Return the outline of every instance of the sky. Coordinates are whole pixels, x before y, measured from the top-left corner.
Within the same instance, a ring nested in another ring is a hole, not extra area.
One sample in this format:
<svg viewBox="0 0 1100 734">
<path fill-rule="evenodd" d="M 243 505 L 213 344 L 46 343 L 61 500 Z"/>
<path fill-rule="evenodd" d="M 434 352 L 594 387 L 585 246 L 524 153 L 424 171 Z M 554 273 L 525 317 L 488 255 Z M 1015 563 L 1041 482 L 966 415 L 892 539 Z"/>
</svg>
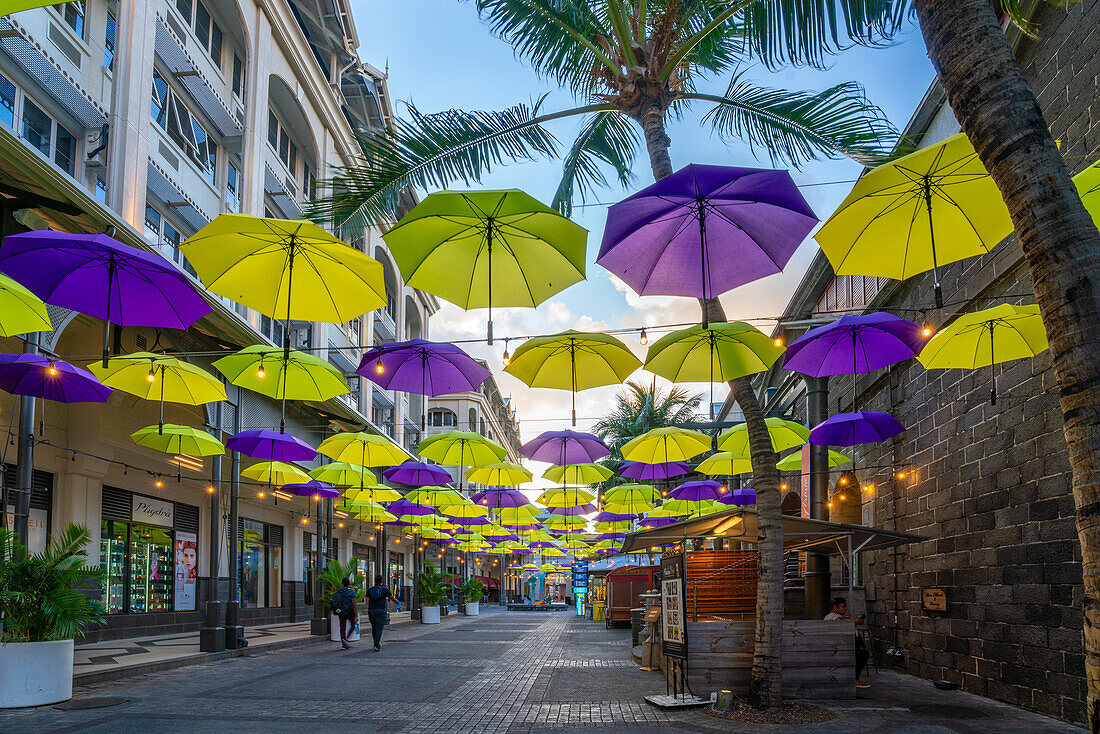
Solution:
<svg viewBox="0 0 1100 734">
<path fill-rule="evenodd" d="M 549 92 L 545 110 L 574 107 L 570 94 L 541 79 L 480 21 L 473 2 L 458 0 L 351 0 L 363 60 L 388 72 L 388 88 L 398 117 L 411 101 L 423 114 L 452 108 L 498 110 L 520 102 L 529 102 Z M 692 298 L 638 297 L 631 289 L 594 263 L 608 206 L 653 182 L 644 149 L 636 162 L 634 182 L 626 190 L 615 184 L 589 200 L 590 205 L 575 209 L 574 220 L 589 230 L 587 280 L 566 289 L 536 309 L 494 309 L 495 345 L 465 345 L 470 353 L 487 360 L 505 396 L 511 395 L 518 412 L 524 441 L 543 431 L 570 427 L 569 396 L 567 392 L 529 388 L 503 371 L 504 337 L 554 333 L 571 328 L 582 330 L 613 329 L 698 322 L 700 309 Z M 836 57 L 828 70 L 790 69 L 772 72 L 759 65 L 744 68 L 747 77 L 760 84 L 780 88 L 817 91 L 844 81 L 857 80 L 898 129 L 905 126 L 934 76 L 917 27 L 910 23 L 888 48 L 853 48 Z M 767 333 L 775 323 L 766 319 L 781 314 L 818 248 L 811 236 L 805 240 L 784 271 L 735 290 L 721 298 L 729 319 L 750 320 Z M 709 107 L 700 105 L 669 125 L 673 168 L 693 163 L 773 168 L 765 152 L 756 157 L 746 144 L 728 145 L 699 123 Z M 848 192 L 861 167 L 850 160 L 811 161 L 790 172 L 811 206 L 823 222 Z M 499 167 L 470 189 L 520 188 L 546 204 L 552 200 L 560 175 L 560 160 L 538 160 Z M 445 302 L 429 323 L 429 338 L 439 341 L 484 337 L 486 310 L 464 311 Z M 615 387 L 587 390 L 577 394 L 578 430 L 586 430 L 613 407 Z M 572 141 L 580 117 L 555 123 L 550 129 L 564 147 Z M 701 83 L 701 91 L 724 92 L 729 78 L 713 78 Z M 642 359 L 646 350 L 633 334 L 621 338 Z M 715 400 L 724 399 L 726 388 L 715 386 Z M 653 376 L 640 371 L 634 377 L 648 382 Z M 708 386 L 694 385 L 702 393 Z"/>
</svg>

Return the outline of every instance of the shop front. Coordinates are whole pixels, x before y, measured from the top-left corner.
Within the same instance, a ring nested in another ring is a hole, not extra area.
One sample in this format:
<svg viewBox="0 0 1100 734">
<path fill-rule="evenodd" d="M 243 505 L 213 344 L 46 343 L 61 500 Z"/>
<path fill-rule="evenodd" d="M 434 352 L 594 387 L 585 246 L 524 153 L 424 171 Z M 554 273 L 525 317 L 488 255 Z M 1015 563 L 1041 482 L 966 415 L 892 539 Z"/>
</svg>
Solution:
<svg viewBox="0 0 1100 734">
<path fill-rule="evenodd" d="M 404 605 L 410 601 L 406 598 L 406 592 L 404 580 L 405 554 L 392 551 L 388 551 L 388 555 L 387 578 L 389 587 L 396 598 L 400 600 Z"/>
<path fill-rule="evenodd" d="M 239 563 L 238 572 L 239 583 L 238 602 L 242 609 L 270 608 L 282 606 L 282 591 L 283 527 L 260 521 L 242 517 L 240 521 L 238 552 Z"/>
<path fill-rule="evenodd" d="M 373 585 L 374 581 L 376 561 L 376 550 L 374 547 L 352 542 L 352 556 L 356 561 L 359 572 L 363 574 L 364 581 L 363 582 L 364 589 L 368 588 Z"/>
</svg>

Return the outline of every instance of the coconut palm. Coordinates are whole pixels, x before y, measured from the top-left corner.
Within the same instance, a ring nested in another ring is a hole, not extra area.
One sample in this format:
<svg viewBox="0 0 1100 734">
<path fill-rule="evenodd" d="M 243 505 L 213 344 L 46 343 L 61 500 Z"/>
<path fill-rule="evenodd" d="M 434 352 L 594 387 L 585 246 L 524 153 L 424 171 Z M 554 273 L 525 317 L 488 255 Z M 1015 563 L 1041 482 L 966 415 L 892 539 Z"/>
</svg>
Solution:
<svg viewBox="0 0 1100 734">
<path fill-rule="evenodd" d="M 407 117 L 390 129 L 364 137 L 362 163 L 345 169 L 332 183 L 333 195 L 311 206 L 309 215 L 355 231 L 365 224 L 392 220 L 409 188 L 435 188 L 459 179 L 469 184 L 501 162 L 558 154 L 558 143 L 544 125 L 557 119 L 582 117 L 579 134 L 563 155 L 563 171 L 553 204 L 568 215 L 574 201 L 607 184 L 604 168 L 610 168 L 621 184 L 627 184 L 642 139 L 656 180 L 672 173 L 667 123 L 695 104 L 710 105 L 704 120 L 724 141 L 741 141 L 764 149 L 773 162 L 798 165 L 815 158 L 847 156 L 870 163 L 882 159 L 896 132 L 855 82 L 840 84 L 820 92 L 783 91 L 750 82 L 740 66 L 756 57 L 774 66 L 787 62 L 823 65 L 828 55 L 852 44 L 875 44 L 889 37 L 905 19 L 903 0 L 607 0 L 475 0 L 484 21 L 541 75 L 568 89 L 581 106 L 553 112 L 544 111 L 545 98 L 499 111 L 450 111 L 424 115 L 410 103 Z M 757 635 L 749 700 L 762 707 L 780 702 L 779 631 L 782 613 L 782 557 L 778 474 L 759 404 L 747 378 L 730 384 L 748 422 L 760 536 Z M 699 80 L 725 74 L 730 81 L 722 95 L 699 92 Z M 726 319 L 716 298 L 702 305 L 712 322 Z"/>
<path fill-rule="evenodd" d="M 602 438 L 613 453 L 601 462 L 617 472 L 623 462 L 620 448 L 633 438 L 655 428 L 665 427 L 699 419 L 697 412 L 702 400 L 702 394 L 694 394 L 676 385 L 666 392 L 654 382 L 648 385 L 630 380 L 617 395 L 614 410 L 594 425 L 594 432 Z"/>
</svg>

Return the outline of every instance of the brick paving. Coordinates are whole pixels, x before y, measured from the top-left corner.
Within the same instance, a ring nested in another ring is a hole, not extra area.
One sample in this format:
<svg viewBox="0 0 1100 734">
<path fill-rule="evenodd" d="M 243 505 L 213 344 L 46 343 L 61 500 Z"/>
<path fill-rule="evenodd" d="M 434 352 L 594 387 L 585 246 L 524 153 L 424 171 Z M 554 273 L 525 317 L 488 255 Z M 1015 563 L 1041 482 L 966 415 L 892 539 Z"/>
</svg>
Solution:
<svg viewBox="0 0 1100 734">
<path fill-rule="evenodd" d="M 481 617 L 451 620 L 446 625 L 402 627 L 388 631 L 379 654 L 362 645 L 344 653 L 334 645 L 320 644 L 213 662 L 77 688 L 76 699 L 119 696 L 129 701 L 113 707 L 74 711 L 44 708 L 0 712 L 0 733 L 81 732 L 116 734 L 131 732 L 183 733 L 302 732 L 336 728 L 350 732 L 536 734 L 554 734 L 569 729 L 611 734 L 673 732 L 745 732 L 771 729 L 716 720 L 696 711 L 664 711 L 645 704 L 643 695 L 665 691 L 659 674 L 639 672 L 630 661 L 629 632 L 578 619 L 565 612 L 535 615 L 489 609 Z M 917 734 L 1080 731 L 1065 724 L 968 694 L 937 692 L 925 681 L 884 671 L 873 678 L 871 698 L 829 703 L 839 716 L 824 726 L 782 728 L 782 732 L 873 732 Z"/>
</svg>

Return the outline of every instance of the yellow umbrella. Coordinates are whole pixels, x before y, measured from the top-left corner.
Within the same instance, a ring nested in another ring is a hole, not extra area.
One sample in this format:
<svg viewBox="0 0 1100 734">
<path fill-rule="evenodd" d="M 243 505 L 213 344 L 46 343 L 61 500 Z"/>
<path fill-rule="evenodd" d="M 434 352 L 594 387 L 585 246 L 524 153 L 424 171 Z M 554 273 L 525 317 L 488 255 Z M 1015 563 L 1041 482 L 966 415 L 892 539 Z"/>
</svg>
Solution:
<svg viewBox="0 0 1100 734">
<path fill-rule="evenodd" d="M 336 461 L 345 462 L 366 467 L 394 466 L 408 460 L 408 455 L 386 437 L 364 432 L 339 433 L 324 440 L 318 448 L 318 452 Z"/>
<path fill-rule="evenodd" d="M 1090 214 L 1096 226 L 1100 229 L 1100 161 L 1097 161 L 1077 175 L 1072 178 L 1086 209 Z"/>
<path fill-rule="evenodd" d="M 587 519 L 582 516 L 558 515 L 552 515 L 543 523 L 549 530 L 556 530 L 582 528 L 587 526 Z"/>
<path fill-rule="evenodd" d="M 713 454 L 705 459 L 696 467 L 696 471 L 711 476 L 731 476 L 752 471 L 751 461 L 747 456 L 727 451 Z"/>
<path fill-rule="evenodd" d="M 701 515 L 711 510 L 716 501 L 712 500 L 683 500 L 673 499 L 665 501 L 660 509 L 665 510 L 671 516 Z M 729 506 L 719 504 L 722 509 L 729 509 Z"/>
<path fill-rule="evenodd" d="M 651 430 L 644 434 L 633 439 L 624 445 L 621 450 L 624 459 L 651 464 L 679 461 L 685 461 L 711 448 L 711 438 L 704 434 L 686 429 L 674 427 L 664 427 Z"/>
<path fill-rule="evenodd" d="M 485 507 L 477 504 L 466 503 L 464 504 L 450 505 L 440 506 L 439 511 L 442 515 L 453 518 L 469 519 L 488 516 L 489 509 Z"/>
<path fill-rule="evenodd" d="M 570 485 L 583 485 L 594 484 L 611 478 L 614 474 L 611 470 L 596 463 L 587 463 L 561 466 L 552 466 L 545 471 L 542 477 L 553 482 Z"/>
<path fill-rule="evenodd" d="M 387 304 L 382 265 L 309 221 L 285 220 L 228 213 L 219 216 L 183 243 L 180 248 L 207 289 L 273 318 L 342 324 Z"/>
<path fill-rule="evenodd" d="M 398 518 L 386 510 L 380 505 L 373 505 L 366 508 L 356 508 L 354 515 L 357 519 L 367 522 L 378 524 L 396 522 Z"/>
<path fill-rule="evenodd" d="M 450 431 L 429 436 L 420 442 L 418 449 L 421 456 L 446 466 L 477 467 L 500 462 L 505 458 L 507 451 L 501 446 L 477 433 L 464 431 Z"/>
<path fill-rule="evenodd" d="M 926 369 L 962 368 L 973 369 L 1037 355 L 1048 348 L 1045 328 L 1037 305 L 1018 306 L 1003 304 L 994 307 L 962 315 L 951 324 L 938 332 L 928 341 L 918 358 Z M 996 386 L 994 377 L 990 402 L 996 403 Z"/>
<path fill-rule="evenodd" d="M 225 387 L 209 373 L 194 365 L 173 357 L 145 352 L 138 352 L 113 358 L 105 369 L 99 362 L 87 367 L 104 385 L 150 400 L 195 405 L 226 400 Z"/>
<path fill-rule="evenodd" d="M 589 549 L 589 544 L 580 539 L 570 539 L 563 542 L 562 549 L 572 551 L 581 551 Z"/>
<path fill-rule="evenodd" d="M 381 487 L 373 473 L 365 467 L 345 462 L 333 462 L 313 469 L 308 473 L 311 478 L 336 486 L 355 487 L 362 489 Z"/>
<path fill-rule="evenodd" d="M 394 489 L 382 486 L 376 487 L 368 487 L 364 489 L 354 488 L 350 488 L 344 492 L 343 497 L 347 500 L 360 500 L 374 502 L 393 502 L 401 499 L 402 495 Z"/>
<path fill-rule="evenodd" d="M 452 537 L 449 534 L 441 530 L 430 527 L 420 527 L 422 528 L 413 529 L 413 532 L 426 539 L 449 539 Z"/>
<path fill-rule="evenodd" d="M 661 498 L 661 492 L 649 484 L 629 483 L 612 487 L 601 494 L 601 499 L 608 503 L 620 503 L 625 501 L 636 500 L 644 502 L 652 502 Z"/>
<path fill-rule="evenodd" d="M 466 504 L 487 511 L 487 508 L 473 504 L 455 490 L 441 487 L 422 487 L 408 492 L 405 497 L 410 502 L 431 506 L 438 509 L 445 506 L 450 507 Z"/>
<path fill-rule="evenodd" d="M 287 356 L 282 348 L 256 344 L 214 361 L 213 365 L 233 384 L 272 398 L 311 401 L 323 401 L 350 392 L 344 375 L 329 362 L 315 355 L 291 349 Z"/>
<path fill-rule="evenodd" d="M 551 508 L 566 508 L 575 507 L 591 503 L 595 498 L 593 494 L 580 488 L 557 488 L 547 490 L 540 495 L 537 502 Z"/>
<path fill-rule="evenodd" d="M 777 468 L 781 471 L 802 471 L 802 451 L 797 451 L 781 459 L 777 463 Z M 828 466 L 835 467 L 850 462 L 851 458 L 837 451 L 830 449 L 828 453 Z M 744 471 L 751 471 L 751 465 L 750 467 Z"/>
<path fill-rule="evenodd" d="M 634 524 L 630 521 L 612 521 L 608 522 L 598 522 L 594 524 L 594 529 L 599 532 L 629 532 Z M 626 513 L 618 513 L 621 514 L 628 514 Z"/>
<path fill-rule="evenodd" d="M 515 486 L 532 480 L 532 473 L 518 464 L 507 462 L 500 462 L 472 468 L 466 472 L 466 476 L 470 481 L 493 487 L 502 486 Z"/>
<path fill-rule="evenodd" d="M 224 445 L 212 435 L 200 429 L 174 424 L 163 424 L 140 429 L 130 435 L 135 444 L 163 452 L 177 455 L 177 480 L 181 475 L 181 455 L 196 456 L 206 456 L 222 454 L 225 450 Z"/>
<path fill-rule="evenodd" d="M 0 337 L 9 337 L 21 334 L 53 330 L 45 303 L 23 286 L 6 275 L 0 274 Z"/>
<path fill-rule="evenodd" d="M 281 486 L 288 484 L 305 483 L 310 480 L 310 475 L 302 469 L 290 463 L 274 461 L 267 461 L 253 464 L 239 472 L 242 477 L 270 485 Z"/>
<path fill-rule="evenodd" d="M 529 504 L 514 508 L 499 508 L 494 511 L 500 524 L 507 525 L 526 525 L 535 523 L 534 518 L 541 514 L 541 510 L 533 505 Z"/>
<path fill-rule="evenodd" d="M 777 452 L 803 445 L 809 440 L 809 429 L 795 422 L 777 417 L 771 417 L 764 419 L 772 442 L 773 450 Z M 720 451 L 733 453 L 744 457 L 750 454 L 747 428 L 747 424 L 742 423 L 721 433 L 718 438 L 717 444 Z"/>
<path fill-rule="evenodd" d="M 573 399 L 572 424 L 576 425 L 575 396 L 578 391 L 601 386 L 620 384 L 641 366 L 641 362 L 626 345 L 616 338 L 605 334 L 591 334 L 570 330 L 558 334 L 531 338 L 518 347 L 504 370 L 529 386 L 569 390 Z"/>
</svg>

